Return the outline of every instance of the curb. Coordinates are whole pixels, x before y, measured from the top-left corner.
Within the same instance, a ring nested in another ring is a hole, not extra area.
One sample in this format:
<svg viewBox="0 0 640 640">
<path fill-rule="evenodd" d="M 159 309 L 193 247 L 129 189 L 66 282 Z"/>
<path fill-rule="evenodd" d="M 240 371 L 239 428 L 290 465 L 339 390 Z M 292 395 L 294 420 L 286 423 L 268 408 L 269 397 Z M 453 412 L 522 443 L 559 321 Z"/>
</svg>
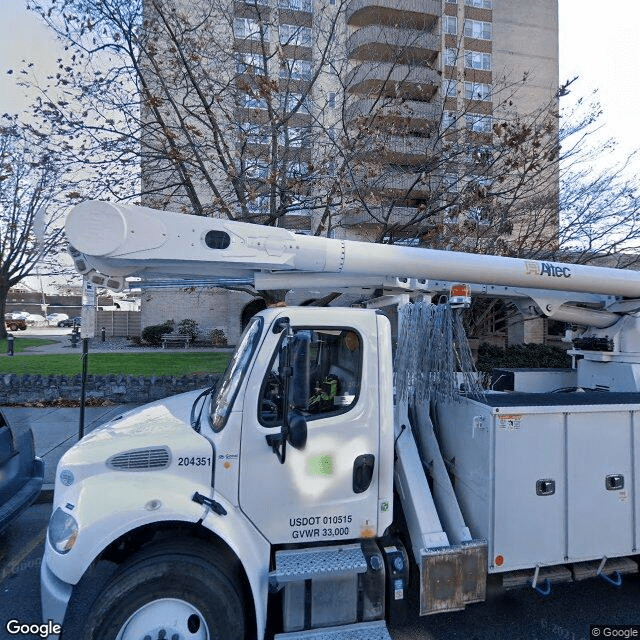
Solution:
<svg viewBox="0 0 640 640">
<path fill-rule="evenodd" d="M 40 493 L 34 502 L 34 504 L 52 503 L 53 499 L 54 489 L 54 484 L 47 483 L 42 486 Z"/>
</svg>

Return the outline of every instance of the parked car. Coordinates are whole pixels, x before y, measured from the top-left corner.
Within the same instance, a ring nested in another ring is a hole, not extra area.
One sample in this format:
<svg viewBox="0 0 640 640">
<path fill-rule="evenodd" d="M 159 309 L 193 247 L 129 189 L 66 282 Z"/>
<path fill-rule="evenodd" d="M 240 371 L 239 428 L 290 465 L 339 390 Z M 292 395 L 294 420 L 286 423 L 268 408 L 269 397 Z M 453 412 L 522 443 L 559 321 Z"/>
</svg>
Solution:
<svg viewBox="0 0 640 640">
<path fill-rule="evenodd" d="M 39 324 L 43 324 L 46 322 L 46 318 L 44 316 L 37 314 L 29 314 L 25 319 L 26 323 L 32 325 Z"/>
<path fill-rule="evenodd" d="M 74 317 L 65 319 L 58 322 L 57 325 L 59 327 L 67 327 L 80 326 L 81 322 L 81 316 L 76 316 Z"/>
<path fill-rule="evenodd" d="M 51 324 L 56 324 L 56 325 L 60 322 L 68 319 L 70 317 L 66 314 L 62 313 L 52 313 L 47 315 L 46 320 Z"/>
<path fill-rule="evenodd" d="M 0 411 L 0 533 L 25 509 L 33 503 L 38 496 L 42 488 L 44 473 L 44 464 L 42 460 L 35 456 L 34 437 L 30 428 L 21 429 L 9 426 L 2 411 Z"/>
<path fill-rule="evenodd" d="M 23 330 L 27 330 L 27 325 L 24 319 L 11 317 L 14 314 L 5 314 L 5 325 L 6 329 L 12 331 Z"/>
</svg>

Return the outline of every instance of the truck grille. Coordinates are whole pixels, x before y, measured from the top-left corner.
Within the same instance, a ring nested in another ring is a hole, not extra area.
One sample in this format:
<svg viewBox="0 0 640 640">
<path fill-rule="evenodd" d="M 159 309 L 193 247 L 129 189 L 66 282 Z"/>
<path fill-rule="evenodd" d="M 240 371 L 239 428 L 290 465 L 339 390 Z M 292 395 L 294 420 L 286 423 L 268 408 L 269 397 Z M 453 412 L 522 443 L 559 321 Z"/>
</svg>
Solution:
<svg viewBox="0 0 640 640">
<path fill-rule="evenodd" d="M 132 450 L 114 455 L 107 460 L 107 466 L 116 470 L 140 471 L 164 469 L 169 466 L 171 458 L 169 449 L 166 447 L 152 447 Z"/>
</svg>

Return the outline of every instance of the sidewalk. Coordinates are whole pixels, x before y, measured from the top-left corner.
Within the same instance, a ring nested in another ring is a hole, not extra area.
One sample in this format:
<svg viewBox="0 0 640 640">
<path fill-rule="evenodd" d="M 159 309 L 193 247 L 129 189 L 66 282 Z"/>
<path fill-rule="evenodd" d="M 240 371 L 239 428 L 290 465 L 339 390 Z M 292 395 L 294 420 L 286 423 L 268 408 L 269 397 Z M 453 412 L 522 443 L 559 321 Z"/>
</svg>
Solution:
<svg viewBox="0 0 640 640">
<path fill-rule="evenodd" d="M 16 355 L 70 354 L 82 355 L 82 340 L 79 340 L 76 347 L 72 346 L 70 338 L 71 329 L 61 329 L 47 328 L 45 329 L 29 329 L 25 332 L 10 332 L 16 338 L 40 338 L 54 341 L 49 344 L 30 347 Z M 151 347 L 136 347 L 125 338 L 113 338 L 107 337 L 104 343 L 99 335 L 89 340 L 89 353 L 111 353 L 115 352 L 134 353 L 157 353 L 194 351 L 198 352 L 205 351 L 232 351 L 233 347 L 194 346 L 169 348 Z M 6 356 L 6 353 L 0 353 L 0 357 Z"/>
</svg>

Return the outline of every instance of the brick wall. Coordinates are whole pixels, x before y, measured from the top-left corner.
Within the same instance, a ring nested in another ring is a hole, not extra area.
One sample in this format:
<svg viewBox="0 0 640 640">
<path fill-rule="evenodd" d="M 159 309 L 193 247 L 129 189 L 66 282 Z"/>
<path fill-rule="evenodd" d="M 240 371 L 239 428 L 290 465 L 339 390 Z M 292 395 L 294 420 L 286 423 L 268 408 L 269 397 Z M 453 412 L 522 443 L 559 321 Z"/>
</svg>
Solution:
<svg viewBox="0 0 640 640">
<path fill-rule="evenodd" d="M 177 324 L 184 319 L 194 319 L 198 324 L 201 339 L 206 339 L 213 329 L 222 329 L 226 334 L 229 344 L 236 344 L 241 333 L 241 316 L 243 308 L 255 299 L 253 296 L 241 292 L 217 289 L 203 289 L 189 290 L 184 289 L 156 289 L 143 291 L 141 301 L 141 327 L 162 323 L 167 320 L 174 320 Z"/>
</svg>

